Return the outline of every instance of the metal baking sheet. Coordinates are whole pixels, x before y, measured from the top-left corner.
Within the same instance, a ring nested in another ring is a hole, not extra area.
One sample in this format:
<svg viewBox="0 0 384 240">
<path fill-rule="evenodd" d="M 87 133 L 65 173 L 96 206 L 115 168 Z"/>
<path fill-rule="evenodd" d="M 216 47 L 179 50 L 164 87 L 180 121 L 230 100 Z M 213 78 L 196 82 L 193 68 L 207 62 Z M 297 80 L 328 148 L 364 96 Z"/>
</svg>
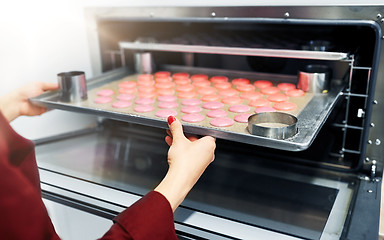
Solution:
<svg viewBox="0 0 384 240">
<path fill-rule="evenodd" d="M 333 88 L 329 93 L 317 95 L 307 93 L 304 97 L 300 97 L 299 100 L 290 100 L 299 106 L 293 111 L 286 111 L 298 118 L 297 129 L 298 127 L 298 133 L 290 139 L 281 140 L 251 135 L 246 128 L 248 123 L 239 123 L 235 121 L 234 125 L 230 127 L 214 127 L 210 125 L 208 116 L 203 122 L 197 123 L 191 123 L 183 122 L 184 131 L 194 134 L 203 135 L 210 135 L 219 138 L 267 147 L 291 151 L 299 151 L 307 149 L 311 144 L 335 105 L 340 95 L 342 87 L 338 86 Z M 118 85 L 121 81 L 136 79 L 137 75 L 130 73 L 124 69 L 119 69 L 87 81 L 88 93 L 88 99 L 84 101 L 75 103 L 67 103 L 59 101 L 59 91 L 52 91 L 31 99 L 33 103 L 54 109 L 58 109 L 84 113 L 93 114 L 104 117 L 134 123 L 163 128 L 168 128 L 166 120 L 155 116 L 156 109 L 149 113 L 136 113 L 133 109 L 134 103 L 131 108 L 121 109 L 116 109 L 111 107 L 111 103 L 107 104 L 97 104 L 93 102 L 98 90 L 108 88 L 117 91 Z M 250 79 L 263 79 L 267 80 L 272 79 L 278 82 L 288 82 L 296 80 L 293 76 L 234 72 L 229 73 L 222 70 L 212 71 L 195 69 L 196 72 L 211 75 L 226 75 L 230 77 L 246 77 Z M 179 106 L 177 118 L 181 119 L 182 114 Z M 233 118 L 236 114 L 227 111 L 229 116 Z M 224 110 L 227 110 L 229 106 L 225 106 Z"/>
</svg>

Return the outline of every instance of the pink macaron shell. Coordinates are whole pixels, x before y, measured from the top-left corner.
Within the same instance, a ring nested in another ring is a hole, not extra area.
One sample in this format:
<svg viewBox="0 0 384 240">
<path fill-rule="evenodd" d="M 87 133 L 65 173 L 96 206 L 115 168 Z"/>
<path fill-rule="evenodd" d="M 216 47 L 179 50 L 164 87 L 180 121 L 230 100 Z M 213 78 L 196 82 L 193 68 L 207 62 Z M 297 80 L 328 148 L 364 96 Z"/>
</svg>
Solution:
<svg viewBox="0 0 384 240">
<path fill-rule="evenodd" d="M 196 106 L 201 104 L 202 102 L 201 100 L 197 99 L 186 99 L 182 101 L 181 104 L 185 106 Z"/>
<path fill-rule="evenodd" d="M 139 75 L 138 76 L 138 80 L 145 80 L 143 81 L 148 80 L 153 80 L 153 75 L 151 74 L 141 74 Z"/>
<path fill-rule="evenodd" d="M 179 92 L 177 95 L 178 98 L 185 99 L 195 98 L 197 94 L 193 91 L 189 91 L 191 92 Z"/>
<path fill-rule="evenodd" d="M 272 82 L 265 80 L 259 80 L 254 82 L 254 86 L 260 89 L 263 89 L 264 88 L 273 86 Z"/>
<path fill-rule="evenodd" d="M 133 81 L 125 81 L 121 82 L 118 86 L 121 88 L 135 88 L 137 86 L 137 82 Z"/>
<path fill-rule="evenodd" d="M 250 107 L 248 105 L 238 104 L 236 105 L 234 105 L 230 106 L 228 110 L 231 112 L 240 113 L 244 113 L 250 111 Z"/>
<path fill-rule="evenodd" d="M 176 108 L 178 107 L 178 103 L 176 102 L 159 102 L 158 105 L 159 108 L 168 109 L 172 108 Z"/>
<path fill-rule="evenodd" d="M 159 101 L 166 102 L 175 102 L 177 99 L 177 97 L 172 95 L 160 95 L 162 96 L 158 96 L 157 100 Z"/>
<path fill-rule="evenodd" d="M 138 95 L 139 98 L 152 98 L 152 99 L 156 98 L 157 95 L 156 92 L 139 92 Z"/>
<path fill-rule="evenodd" d="M 140 99 L 136 99 L 135 103 L 139 105 L 149 105 L 154 103 L 155 101 L 154 99 L 150 98 L 138 98 Z"/>
<path fill-rule="evenodd" d="M 189 92 L 194 90 L 196 88 L 193 85 L 189 84 L 185 85 L 179 85 L 176 87 L 176 91 L 181 92 Z"/>
<path fill-rule="evenodd" d="M 163 118 L 168 118 L 170 116 L 176 116 L 177 114 L 178 113 L 174 110 L 166 109 L 162 109 L 158 111 L 157 111 L 155 115 L 158 117 Z"/>
<path fill-rule="evenodd" d="M 191 83 L 191 80 L 188 78 L 177 78 L 179 79 L 175 79 L 174 82 L 176 85 L 187 85 Z"/>
<path fill-rule="evenodd" d="M 188 79 L 190 75 L 188 74 L 190 73 L 182 72 L 178 72 L 180 73 L 175 73 L 172 75 L 173 79 Z"/>
<path fill-rule="evenodd" d="M 124 94 L 133 94 L 137 92 L 137 89 L 135 88 L 120 88 L 119 91 L 119 93 Z"/>
<path fill-rule="evenodd" d="M 113 99 L 111 97 L 105 96 L 100 96 L 102 97 L 98 97 L 94 99 L 94 102 L 99 104 L 103 104 L 112 102 Z"/>
<path fill-rule="evenodd" d="M 105 97 L 114 95 L 114 91 L 110 89 L 102 89 L 104 90 L 99 90 L 97 93 L 98 96 L 102 96 Z"/>
<path fill-rule="evenodd" d="M 296 85 L 291 83 L 279 83 L 277 86 L 280 90 L 284 91 L 293 90 L 291 89 L 296 89 Z"/>
<path fill-rule="evenodd" d="M 175 85 L 175 83 L 171 82 L 162 82 L 160 83 L 156 83 L 155 86 L 156 89 L 169 89 L 174 87 Z"/>
<path fill-rule="evenodd" d="M 219 117 L 217 118 L 213 118 L 210 122 L 211 125 L 217 127 L 228 127 L 233 125 L 234 124 L 234 120 L 233 120 L 229 118 L 223 117 Z"/>
<path fill-rule="evenodd" d="M 197 113 L 194 113 L 190 114 L 186 114 L 182 116 L 181 120 L 185 121 L 186 122 L 195 123 L 203 121 L 205 118 L 206 117 L 201 114 Z"/>
<path fill-rule="evenodd" d="M 198 88 L 207 87 L 211 86 L 211 82 L 207 80 L 203 80 L 201 81 L 197 81 L 193 82 L 193 85 Z"/>
<path fill-rule="evenodd" d="M 156 91 L 156 88 L 153 86 L 140 86 L 138 89 L 139 92 L 142 93 L 151 93 Z"/>
<path fill-rule="evenodd" d="M 158 89 L 157 91 L 157 95 L 161 96 L 165 96 L 163 95 L 168 96 L 173 95 L 175 94 L 175 90 L 173 88 L 171 89 Z"/>
<path fill-rule="evenodd" d="M 154 110 L 154 107 L 151 105 L 138 105 L 134 107 L 134 111 L 141 113 L 143 113 L 150 112 Z"/>
<path fill-rule="evenodd" d="M 243 113 L 243 114 L 236 115 L 234 119 L 236 122 L 243 123 L 248 123 L 248 119 L 252 114 Z"/>
<path fill-rule="evenodd" d="M 153 80 L 138 80 L 138 85 L 143 86 L 153 86 L 155 83 L 155 81 Z"/>
<path fill-rule="evenodd" d="M 196 74 L 194 75 L 193 75 L 190 77 L 193 82 L 204 81 L 204 80 L 208 80 L 208 76 L 204 74 Z"/>
<path fill-rule="evenodd" d="M 198 113 L 202 111 L 202 108 L 201 108 L 197 106 L 188 106 L 181 108 L 181 112 L 189 114 L 192 113 Z"/>
<path fill-rule="evenodd" d="M 305 92 L 303 90 L 299 89 L 290 89 L 292 90 L 288 90 L 286 93 L 288 96 L 293 97 L 300 97 L 305 95 Z"/>
<path fill-rule="evenodd" d="M 216 110 L 212 110 L 208 111 L 206 115 L 211 118 L 223 117 L 227 116 L 227 112 L 225 110 L 219 109 L 214 109 Z"/>
<path fill-rule="evenodd" d="M 254 92 L 252 91 L 250 92 L 243 92 L 240 96 L 241 98 L 250 100 L 254 100 L 262 98 L 264 96 L 260 93 L 258 92 Z"/>
<path fill-rule="evenodd" d="M 126 101 L 117 101 L 113 103 L 112 106 L 112 107 L 117 108 L 127 108 L 131 106 L 132 104 L 132 102 Z"/>
<path fill-rule="evenodd" d="M 201 95 L 208 95 L 215 94 L 217 90 L 216 88 L 212 87 L 207 86 L 209 87 L 204 87 L 198 88 L 197 92 Z"/>
<path fill-rule="evenodd" d="M 229 82 L 218 82 L 220 83 L 216 83 L 215 82 L 214 87 L 220 90 L 223 90 L 232 88 L 232 84 Z"/>
<path fill-rule="evenodd" d="M 222 90 L 219 92 L 219 95 L 226 97 L 236 96 L 240 93 L 236 90 L 231 88 L 230 89 Z"/>
<path fill-rule="evenodd" d="M 162 77 L 170 77 L 171 75 L 171 73 L 167 71 L 161 71 L 157 72 L 153 75 L 155 75 L 155 78 Z"/>
<path fill-rule="evenodd" d="M 283 102 L 288 100 L 290 98 L 287 95 L 279 93 L 275 94 L 269 95 L 267 99 L 272 102 Z"/>
<path fill-rule="evenodd" d="M 240 97 L 236 96 L 229 96 L 231 97 L 226 97 L 222 99 L 222 102 L 226 104 L 239 104 L 243 101 L 242 100 Z"/>
<path fill-rule="evenodd" d="M 260 90 L 261 93 L 266 95 L 270 95 L 280 93 L 280 89 L 276 87 L 272 86 L 271 87 L 267 87 Z"/>
<path fill-rule="evenodd" d="M 289 102 L 279 102 L 281 103 L 276 103 L 272 106 L 277 110 L 284 111 L 291 111 L 295 109 L 296 109 L 297 105 L 295 103 Z"/>
<path fill-rule="evenodd" d="M 136 97 L 132 94 L 119 94 L 116 98 L 121 101 L 130 101 L 134 99 Z"/>
<path fill-rule="evenodd" d="M 169 77 L 157 77 L 155 80 L 156 83 L 165 83 L 172 82 L 172 79 Z"/>
<path fill-rule="evenodd" d="M 202 107 L 205 109 L 212 110 L 219 109 L 225 106 L 224 105 L 224 104 L 220 102 L 214 101 L 210 101 L 212 102 L 208 102 L 204 103 Z"/>
<path fill-rule="evenodd" d="M 238 79 L 233 79 L 232 82 L 232 84 L 237 86 L 238 85 L 246 84 L 250 84 L 250 80 L 243 78 L 236 78 Z"/>
<path fill-rule="evenodd" d="M 242 84 L 238 85 L 236 89 L 241 92 L 250 92 L 255 90 L 255 86 L 250 84 Z"/>
<path fill-rule="evenodd" d="M 228 82 L 228 77 L 222 76 L 214 76 L 210 78 L 210 81 L 213 83 Z"/>
<path fill-rule="evenodd" d="M 255 113 L 270 112 L 276 112 L 276 109 L 272 108 L 274 107 L 265 106 L 263 107 L 258 107 L 255 109 Z"/>
<path fill-rule="evenodd" d="M 270 106 L 271 102 L 266 99 L 260 98 L 262 99 L 251 100 L 249 103 L 250 106 L 257 107 Z"/>
<path fill-rule="evenodd" d="M 219 95 L 215 94 L 209 94 L 207 95 L 203 95 L 201 98 L 201 100 L 205 102 L 220 101 L 221 97 Z"/>
</svg>

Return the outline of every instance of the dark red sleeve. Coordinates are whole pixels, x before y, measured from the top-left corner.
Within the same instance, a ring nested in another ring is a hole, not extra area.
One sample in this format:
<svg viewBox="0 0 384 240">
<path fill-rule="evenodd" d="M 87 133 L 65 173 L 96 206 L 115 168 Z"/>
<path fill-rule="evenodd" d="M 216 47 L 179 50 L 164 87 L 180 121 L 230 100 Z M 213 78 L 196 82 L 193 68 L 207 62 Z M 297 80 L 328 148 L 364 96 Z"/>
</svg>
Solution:
<svg viewBox="0 0 384 240">
<path fill-rule="evenodd" d="M 36 166 L 34 147 L 33 143 L 14 132 L 0 111 L 0 174 L 1 178 L 0 183 L 0 239 L 60 239 L 55 231 L 41 198 L 41 192 L 37 164 Z"/>
<path fill-rule="evenodd" d="M 0 111 L 0 225 L 0 239 L 60 239 L 55 231 L 41 198 L 40 182 L 35 157 L 34 144 L 30 141 L 17 134 L 10 126 Z M 110 230 L 104 235 L 102 239 L 166 239 L 168 240 L 177 239 L 174 227 L 173 214 L 168 200 L 158 192 L 152 191 L 124 211 L 115 218 L 114 223 Z"/>
<path fill-rule="evenodd" d="M 114 219 L 114 223 L 110 230 L 104 235 L 102 239 L 122 239 L 117 237 L 122 236 L 127 237 L 123 239 L 134 239 L 136 240 L 147 239 L 167 240 L 178 239 L 175 232 L 173 214 L 171 207 L 167 199 L 161 194 L 155 191 L 151 191 L 146 195 L 131 206 L 121 213 Z"/>
</svg>

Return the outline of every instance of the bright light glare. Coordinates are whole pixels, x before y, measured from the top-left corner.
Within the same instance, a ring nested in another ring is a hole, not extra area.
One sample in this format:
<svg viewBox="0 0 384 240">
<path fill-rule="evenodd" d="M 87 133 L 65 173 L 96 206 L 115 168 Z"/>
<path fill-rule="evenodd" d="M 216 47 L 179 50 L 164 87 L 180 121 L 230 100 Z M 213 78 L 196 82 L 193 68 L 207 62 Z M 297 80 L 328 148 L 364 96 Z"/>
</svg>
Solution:
<svg viewBox="0 0 384 240">
<path fill-rule="evenodd" d="M 58 72 L 65 71 L 69 68 L 76 69 L 78 65 L 83 66 L 84 64 L 83 60 L 88 57 L 84 19 L 83 9 L 80 3 L 75 0 L 58 1 L 44 0 L 17 0 L 13 1 L 4 1 L 0 9 L 0 68 L 2 71 L 0 94 L 31 81 L 56 81 L 55 77 Z M 77 53 L 84 55 L 79 58 L 74 58 L 74 54 Z"/>
</svg>

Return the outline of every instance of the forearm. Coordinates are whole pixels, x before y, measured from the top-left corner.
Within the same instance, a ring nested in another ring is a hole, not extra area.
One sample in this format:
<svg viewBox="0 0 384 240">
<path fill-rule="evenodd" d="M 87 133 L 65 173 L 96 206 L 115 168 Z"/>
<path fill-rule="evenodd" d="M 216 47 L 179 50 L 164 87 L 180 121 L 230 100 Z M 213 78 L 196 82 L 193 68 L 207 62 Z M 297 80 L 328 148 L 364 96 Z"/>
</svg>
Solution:
<svg viewBox="0 0 384 240">
<path fill-rule="evenodd" d="M 173 211 L 175 211 L 177 208 L 185 198 L 196 182 L 198 180 L 189 178 L 183 172 L 168 171 L 164 178 L 161 182 L 154 190 L 160 193 L 167 198 L 170 204 Z"/>
</svg>

